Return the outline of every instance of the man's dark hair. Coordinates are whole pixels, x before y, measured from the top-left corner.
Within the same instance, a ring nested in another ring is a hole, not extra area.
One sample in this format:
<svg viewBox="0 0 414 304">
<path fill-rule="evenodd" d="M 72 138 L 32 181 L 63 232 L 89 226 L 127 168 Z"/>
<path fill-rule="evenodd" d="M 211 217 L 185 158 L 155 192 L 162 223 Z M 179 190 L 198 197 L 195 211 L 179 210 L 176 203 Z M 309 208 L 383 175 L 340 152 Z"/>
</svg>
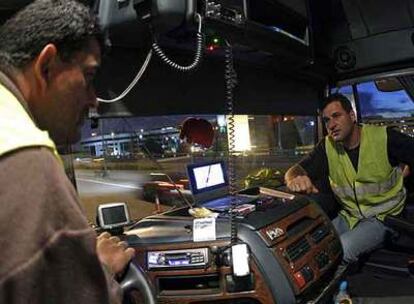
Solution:
<svg viewBox="0 0 414 304">
<path fill-rule="evenodd" d="M 320 108 L 321 111 L 323 111 L 330 103 L 335 102 L 340 102 L 343 109 L 348 113 L 353 109 L 350 101 L 347 97 L 342 94 L 338 93 L 335 93 L 330 95 L 324 99 Z"/>
<path fill-rule="evenodd" d="M 102 34 L 96 18 L 92 13 L 88 7 L 78 1 L 72 0 L 36 0 L 7 21 L 0 29 L 0 68 L 4 70 L 15 69 L 21 69 L 34 59 L 48 43 L 53 43 L 57 47 L 60 58 L 65 61 L 69 61 L 75 52 L 83 50 L 87 45 L 91 38 L 96 38 L 99 43 L 103 45 Z"/>
</svg>

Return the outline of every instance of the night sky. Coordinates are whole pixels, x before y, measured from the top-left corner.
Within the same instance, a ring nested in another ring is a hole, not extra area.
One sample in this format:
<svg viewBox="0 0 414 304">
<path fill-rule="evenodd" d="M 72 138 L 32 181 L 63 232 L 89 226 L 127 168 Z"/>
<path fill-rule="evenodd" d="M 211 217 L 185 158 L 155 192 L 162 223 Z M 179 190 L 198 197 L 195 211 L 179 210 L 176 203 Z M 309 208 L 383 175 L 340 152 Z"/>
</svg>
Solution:
<svg viewBox="0 0 414 304">
<path fill-rule="evenodd" d="M 400 117 L 410 117 L 414 112 L 414 104 L 404 90 L 392 92 L 384 92 L 378 91 L 373 81 L 357 85 L 360 101 L 361 113 L 363 117 L 370 116 L 381 116 L 385 118 Z M 351 86 L 340 88 L 340 92 L 344 94 L 352 94 L 352 90 Z"/>
</svg>

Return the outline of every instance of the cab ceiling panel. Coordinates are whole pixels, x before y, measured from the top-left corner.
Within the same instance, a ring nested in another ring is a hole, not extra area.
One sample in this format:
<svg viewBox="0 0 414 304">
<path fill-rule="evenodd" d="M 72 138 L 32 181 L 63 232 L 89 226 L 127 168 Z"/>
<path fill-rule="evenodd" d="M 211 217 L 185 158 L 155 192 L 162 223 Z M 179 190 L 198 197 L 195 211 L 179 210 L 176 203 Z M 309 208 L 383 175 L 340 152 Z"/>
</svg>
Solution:
<svg viewBox="0 0 414 304">
<path fill-rule="evenodd" d="M 151 62 L 141 80 L 128 96 L 121 101 L 113 104 L 101 104 L 99 114 L 105 116 L 127 116 L 177 114 L 225 114 L 227 111 L 225 103 L 226 93 L 225 89 L 224 68 L 225 64 L 222 58 L 214 58 L 208 57 L 196 71 L 189 73 L 180 73 L 161 63 L 156 56 Z M 262 69 L 248 64 L 239 63 L 235 66 L 238 77 L 238 84 L 235 90 L 234 104 L 235 112 L 241 114 L 284 114 L 315 115 L 320 95 L 323 91 L 323 87 L 298 79 L 293 79 L 266 69 Z M 103 97 L 114 97 L 124 90 L 140 67 L 140 57 L 134 50 L 126 49 L 113 49 L 109 57 L 105 60 L 98 79 L 98 96 Z M 174 58 L 180 62 L 187 62 L 192 57 L 173 53 Z"/>
<path fill-rule="evenodd" d="M 335 61 L 338 79 L 344 79 L 371 73 L 375 73 L 392 69 L 410 66 L 414 63 L 414 0 L 347 0 L 335 1 L 337 5 L 336 12 L 341 10 L 345 20 L 336 19 L 333 15 L 330 22 L 343 22 L 342 26 L 332 26 L 333 30 L 330 34 L 332 41 L 331 55 Z M 347 32 L 338 30 L 343 29 L 345 25 Z"/>
<path fill-rule="evenodd" d="M 307 15 L 306 0 L 281 0 L 277 1 L 279 2 L 287 7 L 288 7 L 304 17 L 308 16 Z"/>
</svg>

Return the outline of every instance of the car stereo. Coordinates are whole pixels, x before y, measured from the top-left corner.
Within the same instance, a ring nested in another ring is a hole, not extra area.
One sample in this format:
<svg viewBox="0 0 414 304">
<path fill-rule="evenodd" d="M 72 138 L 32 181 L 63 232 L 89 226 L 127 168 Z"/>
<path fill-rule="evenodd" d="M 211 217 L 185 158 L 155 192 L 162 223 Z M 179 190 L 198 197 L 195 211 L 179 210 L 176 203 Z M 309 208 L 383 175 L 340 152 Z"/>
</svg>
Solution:
<svg viewBox="0 0 414 304">
<path fill-rule="evenodd" d="M 194 267 L 203 267 L 208 264 L 209 261 L 208 248 L 199 248 L 195 249 L 174 250 L 158 251 L 149 251 L 147 254 L 147 269 L 164 268 L 171 268 Z"/>
</svg>

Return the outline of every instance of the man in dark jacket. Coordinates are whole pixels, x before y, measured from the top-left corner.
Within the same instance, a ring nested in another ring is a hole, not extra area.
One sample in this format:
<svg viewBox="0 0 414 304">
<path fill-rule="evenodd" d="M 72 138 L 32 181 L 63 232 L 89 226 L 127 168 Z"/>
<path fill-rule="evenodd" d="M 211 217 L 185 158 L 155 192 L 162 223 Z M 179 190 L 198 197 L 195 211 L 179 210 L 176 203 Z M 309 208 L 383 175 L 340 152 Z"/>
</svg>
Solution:
<svg viewBox="0 0 414 304">
<path fill-rule="evenodd" d="M 94 76 L 100 64 L 101 36 L 99 26 L 87 7 L 73 0 L 37 0 L 5 23 L 0 29 L 0 220 L 0 244 L 1 252 L 0 275 L 0 303 L 71 303 L 84 304 L 121 303 L 120 286 L 113 280 L 114 276 L 122 271 L 134 254 L 134 250 L 118 239 L 106 233 L 98 238 L 87 222 L 75 191 L 65 174 L 60 158 L 57 153 L 55 144 L 70 144 L 79 140 L 82 121 L 89 108 L 97 106 L 93 83 Z"/>
</svg>

